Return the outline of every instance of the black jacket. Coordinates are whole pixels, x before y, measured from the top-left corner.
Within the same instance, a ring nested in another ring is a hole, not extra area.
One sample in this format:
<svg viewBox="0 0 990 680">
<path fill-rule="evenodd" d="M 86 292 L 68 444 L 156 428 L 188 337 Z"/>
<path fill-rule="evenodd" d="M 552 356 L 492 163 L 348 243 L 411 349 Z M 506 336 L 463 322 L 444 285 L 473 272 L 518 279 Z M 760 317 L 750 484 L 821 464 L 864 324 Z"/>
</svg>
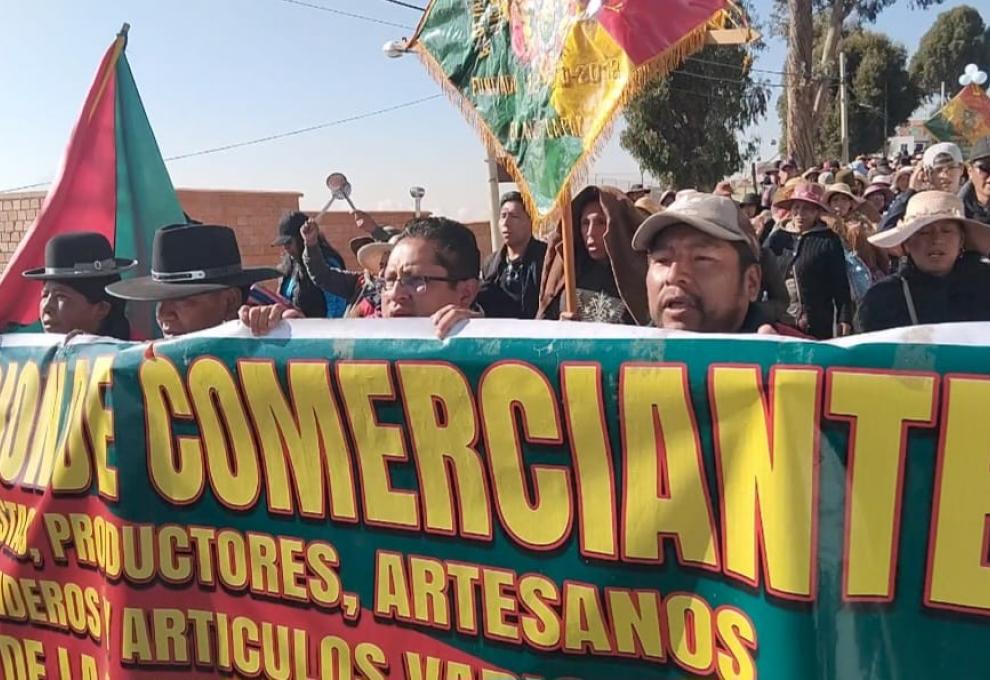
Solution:
<svg viewBox="0 0 990 680">
<path fill-rule="evenodd" d="M 979 221 L 986 224 L 990 224 L 990 205 L 983 205 L 978 201 L 972 181 L 968 181 L 962 188 L 958 195 L 964 205 L 966 217 Z"/>
<path fill-rule="evenodd" d="M 500 250 L 490 256 L 483 266 L 481 286 L 477 301 L 487 318 L 502 318 L 531 319 L 535 318 L 539 304 L 540 285 L 547 246 L 543 241 L 532 238 L 521 258 L 521 298 L 517 301 L 505 291 L 500 283 L 500 279 L 507 265 L 507 247 L 503 245 Z"/>
<path fill-rule="evenodd" d="M 902 283 L 907 282 L 917 315 L 919 324 L 930 324 L 990 320 L 990 265 L 983 263 L 978 254 L 966 252 L 957 262 L 952 272 L 942 278 L 923 273 L 907 258 L 898 273 L 878 282 L 869 289 L 861 302 L 857 315 L 857 327 L 862 333 L 913 325 Z"/>
<path fill-rule="evenodd" d="M 799 236 L 792 232 L 777 229 L 767 240 L 766 247 L 778 260 L 785 275 L 793 267 L 802 308 L 798 327 L 818 339 L 827 339 L 834 336 L 834 323 L 852 323 L 852 305 L 848 281 L 844 247 L 838 235 L 822 224 Z"/>
</svg>

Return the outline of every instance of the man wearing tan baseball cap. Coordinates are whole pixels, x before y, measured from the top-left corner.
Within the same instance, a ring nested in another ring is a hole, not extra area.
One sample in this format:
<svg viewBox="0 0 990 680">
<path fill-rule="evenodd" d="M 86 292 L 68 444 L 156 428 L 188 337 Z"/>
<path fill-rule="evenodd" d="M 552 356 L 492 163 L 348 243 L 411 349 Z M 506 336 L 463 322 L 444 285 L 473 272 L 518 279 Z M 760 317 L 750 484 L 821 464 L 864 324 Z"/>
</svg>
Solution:
<svg viewBox="0 0 990 680">
<path fill-rule="evenodd" d="M 796 330 L 774 322 L 758 303 L 762 289 L 762 274 L 759 243 L 750 223 L 730 198 L 695 192 L 682 192 L 668 208 L 644 221 L 635 233 L 632 242 L 633 249 L 647 254 L 648 262 L 646 281 L 649 309 L 653 324 L 660 328 L 710 333 L 751 333 L 801 335 Z"/>
</svg>

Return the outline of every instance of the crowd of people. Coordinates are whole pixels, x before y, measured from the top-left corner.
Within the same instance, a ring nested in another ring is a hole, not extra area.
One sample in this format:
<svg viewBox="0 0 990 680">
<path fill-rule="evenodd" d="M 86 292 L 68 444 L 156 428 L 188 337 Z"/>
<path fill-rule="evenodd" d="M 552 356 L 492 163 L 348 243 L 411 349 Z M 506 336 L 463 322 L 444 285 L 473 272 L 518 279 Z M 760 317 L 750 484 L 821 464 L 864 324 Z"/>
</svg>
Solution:
<svg viewBox="0 0 990 680">
<path fill-rule="evenodd" d="M 430 317 L 441 338 L 471 318 L 545 319 L 643 325 L 706 333 L 764 333 L 820 339 L 918 324 L 990 320 L 990 139 L 976 143 L 966 159 L 955 144 L 934 144 L 919 158 L 860 158 L 843 168 L 836 160 L 803 170 L 789 158 L 766 169 L 763 193 L 749 193 L 736 202 L 730 182 L 720 182 L 710 194 L 693 189 L 665 191 L 656 201 L 642 186 L 626 192 L 609 187 L 588 186 L 571 201 L 576 309 L 567 304 L 563 220 L 544 242 L 537 238 L 522 195 L 513 191 L 502 198 L 499 225 L 503 243 L 484 263 L 474 233 L 463 224 L 443 217 L 416 218 L 401 229 L 376 224 L 370 215 L 355 210 L 355 223 L 367 234 L 348 243 L 362 270 L 346 271 L 340 254 L 305 213 L 291 213 L 277 225 L 273 248 L 281 248 L 283 260 L 278 268 L 244 268 L 234 231 L 227 226 L 190 223 L 164 226 L 154 236 L 149 276 L 122 278 L 137 263 L 115 257 L 107 238 L 87 232 L 58 235 L 46 245 L 45 266 L 22 274 L 45 282 L 38 312 L 44 331 L 131 338 L 124 304 L 129 300 L 156 303 L 156 319 L 164 337 L 177 337 L 238 319 L 260 335 L 291 318 Z M 258 285 L 278 278 L 277 294 Z"/>
</svg>

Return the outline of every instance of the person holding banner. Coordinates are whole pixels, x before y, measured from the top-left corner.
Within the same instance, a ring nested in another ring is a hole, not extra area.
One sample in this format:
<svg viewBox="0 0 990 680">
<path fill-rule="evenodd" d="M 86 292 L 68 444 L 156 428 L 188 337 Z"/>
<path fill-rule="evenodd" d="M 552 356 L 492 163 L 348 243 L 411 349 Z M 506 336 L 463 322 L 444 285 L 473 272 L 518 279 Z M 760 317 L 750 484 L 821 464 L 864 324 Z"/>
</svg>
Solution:
<svg viewBox="0 0 990 680">
<path fill-rule="evenodd" d="M 106 286 L 121 280 L 120 274 L 135 267 L 138 263 L 133 260 L 116 258 L 110 242 L 104 235 L 93 232 L 77 232 L 53 236 L 45 246 L 45 267 L 23 271 L 22 277 L 45 282 L 39 302 L 39 318 L 45 332 L 66 334 L 78 332 L 130 341 L 130 326 L 125 314 L 125 303 L 107 294 Z"/>
<path fill-rule="evenodd" d="M 990 320 L 990 266 L 980 260 L 990 252 L 990 225 L 966 217 L 963 202 L 956 194 L 932 190 L 915 194 L 908 203 L 904 219 L 898 226 L 870 237 L 870 243 L 906 256 L 898 273 L 877 283 L 868 290 L 858 310 L 857 327 L 865 332 L 923 324 Z"/>
<path fill-rule="evenodd" d="M 253 283 L 277 278 L 281 272 L 270 268 L 243 268 L 235 232 L 225 225 L 176 224 L 160 228 L 154 235 L 150 275 L 123 280 L 107 286 L 105 291 L 116 298 L 135 301 L 156 302 L 156 320 L 165 338 L 176 337 L 213 327 L 237 318 L 237 312 L 246 299 L 248 290 Z"/>
<path fill-rule="evenodd" d="M 383 318 L 428 317 L 432 319 L 438 337 L 443 338 L 462 322 L 482 315 L 476 305 L 481 255 L 473 232 L 463 224 L 443 217 L 430 217 L 413 221 L 396 240 L 379 283 L 382 301 L 381 314 Z M 242 306 L 239 313 L 240 320 L 256 335 L 266 335 L 284 320 L 303 318 L 300 313 L 281 304 L 264 306 Z"/>
<path fill-rule="evenodd" d="M 571 205 L 575 237 L 574 265 L 578 304 L 575 318 L 561 314 L 565 281 L 561 223 L 550 239 L 541 284 L 540 303 L 536 319 L 562 319 L 646 325 L 649 321 L 649 312 L 644 284 L 646 269 L 645 259 L 630 247 L 633 234 L 645 218 L 624 192 L 614 188 L 589 186 L 576 195 Z"/>
<path fill-rule="evenodd" d="M 637 230 L 632 241 L 633 250 L 647 254 L 648 268 L 645 281 L 652 323 L 658 328 L 710 333 L 748 333 L 801 335 L 792 328 L 776 322 L 765 306 L 758 303 L 762 288 L 761 248 L 750 223 L 730 198 L 694 192 L 684 192 L 665 210 L 648 218 Z"/>
</svg>

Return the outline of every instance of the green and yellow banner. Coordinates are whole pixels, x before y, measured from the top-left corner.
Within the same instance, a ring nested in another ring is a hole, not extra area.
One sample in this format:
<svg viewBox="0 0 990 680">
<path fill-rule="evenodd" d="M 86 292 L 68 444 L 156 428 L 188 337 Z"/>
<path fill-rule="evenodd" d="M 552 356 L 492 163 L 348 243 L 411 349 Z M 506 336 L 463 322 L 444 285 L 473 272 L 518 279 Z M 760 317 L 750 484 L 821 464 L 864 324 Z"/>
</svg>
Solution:
<svg viewBox="0 0 990 680">
<path fill-rule="evenodd" d="M 650 77 L 676 68 L 683 58 L 704 46 L 708 27 L 725 23 L 728 0 L 460 0 L 432 0 L 411 43 L 427 66 L 515 179 L 535 216 L 545 216 L 561 205 L 568 182 L 576 183 L 623 104 L 641 88 Z"/>
<path fill-rule="evenodd" d="M 58 679 L 244 677 L 327 679 L 718 678 L 780 680 L 985 677 L 990 660 L 986 642 L 990 609 L 990 431 L 985 424 L 990 392 L 990 326 L 935 327 L 833 343 L 681 335 L 587 324 L 471 323 L 462 335 L 438 342 L 427 322 L 297 323 L 290 332 L 260 341 L 229 331 L 148 345 L 73 341 L 26 335 L 0 336 L 0 678 Z"/>
</svg>

